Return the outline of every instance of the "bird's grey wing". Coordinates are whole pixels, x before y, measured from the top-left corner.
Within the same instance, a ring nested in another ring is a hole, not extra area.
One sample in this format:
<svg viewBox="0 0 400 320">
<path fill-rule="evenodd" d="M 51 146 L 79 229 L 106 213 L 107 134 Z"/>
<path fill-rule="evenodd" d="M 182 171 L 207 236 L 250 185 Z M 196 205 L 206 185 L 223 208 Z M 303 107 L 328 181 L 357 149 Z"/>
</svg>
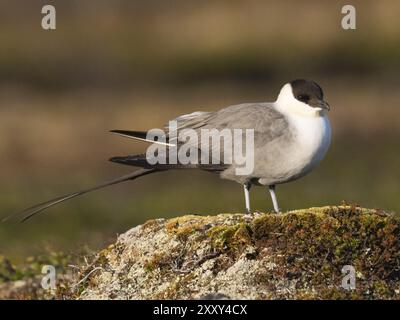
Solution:
<svg viewBox="0 0 400 320">
<path fill-rule="evenodd" d="M 269 103 L 245 103 L 247 104 L 234 105 L 221 110 L 211 119 L 205 128 L 217 128 L 218 130 L 229 129 L 227 130 L 242 129 L 242 139 L 238 141 L 234 139 L 233 143 L 234 145 L 241 144 L 241 149 L 243 153 L 246 149 L 246 130 L 253 130 L 254 144 L 254 152 L 262 148 L 285 133 L 288 126 L 287 119 Z M 215 148 L 219 147 L 213 145 L 211 152 L 216 152 Z"/>
<path fill-rule="evenodd" d="M 191 129 L 195 130 L 204 127 L 216 114 L 216 112 L 205 112 L 198 111 L 191 113 L 182 115 L 174 119 L 164 126 L 169 136 L 177 133 L 176 130 Z M 174 127 L 170 126 L 171 122 L 175 122 Z"/>
<path fill-rule="evenodd" d="M 186 146 L 190 146 L 187 140 L 179 139 L 179 133 L 187 129 L 195 130 L 199 138 L 202 134 L 201 129 L 209 129 L 210 137 L 211 141 L 207 150 L 201 144 L 194 142 L 192 147 L 198 146 L 201 153 L 207 153 L 211 162 L 212 156 L 219 152 L 219 160 L 233 161 L 229 157 L 229 155 L 223 154 L 222 144 L 211 142 L 221 138 L 221 132 L 224 130 L 231 130 L 231 134 L 234 129 L 242 129 L 242 150 L 245 150 L 246 129 L 251 129 L 254 133 L 254 149 L 261 148 L 275 139 L 281 136 L 285 131 L 288 125 L 287 119 L 281 113 L 274 109 L 273 105 L 269 103 L 247 103 L 227 107 L 216 112 L 196 112 L 186 115 L 177 118 L 178 141 L 178 145 L 185 143 Z"/>
<path fill-rule="evenodd" d="M 246 129 L 252 129 L 254 133 L 254 149 L 262 148 L 267 144 L 280 136 L 284 133 L 287 126 L 287 122 L 284 116 L 273 108 L 273 104 L 263 103 L 250 103 L 246 104 L 234 105 L 220 110 L 216 112 L 195 112 L 177 117 L 174 124 L 169 123 L 165 126 L 167 135 L 166 140 L 169 144 L 168 148 L 172 148 L 175 144 L 179 149 L 183 144 L 187 148 L 198 149 L 197 163 L 185 164 L 178 163 L 174 164 L 169 164 L 169 150 L 165 150 L 167 159 L 167 164 L 151 165 L 145 155 L 138 155 L 118 157 L 111 158 L 111 161 L 145 168 L 169 169 L 177 168 L 198 168 L 211 171 L 221 171 L 227 168 L 232 161 L 232 153 L 228 154 L 224 153 L 224 144 L 222 132 L 228 130 L 232 134 L 234 129 L 243 129 L 241 142 L 233 141 L 233 143 L 242 143 L 241 150 L 246 150 L 245 142 L 246 140 Z M 208 147 L 204 145 L 200 142 L 202 138 L 202 129 L 209 129 L 208 133 L 210 137 Z M 188 141 L 185 134 L 181 135 L 186 130 L 190 130 L 195 133 L 198 138 L 197 140 Z M 207 163 L 203 162 L 203 158 L 208 159 Z M 133 131 L 133 135 L 136 137 L 137 133 Z M 123 132 L 125 136 L 127 132 Z"/>
<path fill-rule="evenodd" d="M 178 131 L 184 129 L 192 129 L 197 131 L 203 129 L 215 129 L 219 130 L 228 129 L 253 129 L 255 133 L 263 139 L 266 143 L 282 135 L 288 125 L 287 120 L 284 115 L 274 109 L 272 103 L 244 103 L 246 104 L 233 105 L 220 110 L 216 112 L 195 112 L 177 117 L 176 119 Z M 167 123 L 165 127 L 167 130 L 170 129 Z"/>
<path fill-rule="evenodd" d="M 219 137 L 213 137 L 225 129 L 231 130 L 238 129 L 243 129 L 242 143 L 244 143 L 246 136 L 246 128 L 254 131 L 254 149 L 261 148 L 284 134 L 288 126 L 287 118 L 275 109 L 271 103 L 249 103 L 245 104 L 234 105 L 220 110 L 214 113 L 209 113 L 199 114 L 199 118 L 195 117 L 183 123 L 183 125 L 177 129 L 188 128 L 196 130 L 199 135 L 201 134 L 201 129 L 217 129 L 217 131 L 211 132 L 211 139 Z M 202 152 L 208 152 L 211 156 L 216 149 L 221 147 L 217 144 L 211 144 L 208 151 L 201 148 Z"/>
<path fill-rule="evenodd" d="M 255 139 L 261 139 L 259 143 L 267 143 L 275 139 L 283 134 L 288 126 L 287 120 L 283 114 L 279 112 L 269 103 L 247 103 L 245 104 L 235 105 L 223 109 L 217 112 L 208 122 L 206 126 L 221 130 L 225 128 L 232 129 L 254 129 Z"/>
</svg>

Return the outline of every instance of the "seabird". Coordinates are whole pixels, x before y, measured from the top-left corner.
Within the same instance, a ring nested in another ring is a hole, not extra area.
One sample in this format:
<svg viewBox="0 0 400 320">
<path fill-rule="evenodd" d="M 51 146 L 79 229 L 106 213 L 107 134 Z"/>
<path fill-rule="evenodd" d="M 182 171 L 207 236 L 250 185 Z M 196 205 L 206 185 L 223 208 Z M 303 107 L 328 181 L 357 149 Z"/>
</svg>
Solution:
<svg viewBox="0 0 400 320">
<path fill-rule="evenodd" d="M 215 112 L 196 112 L 175 118 L 179 130 L 185 129 L 192 129 L 198 131 L 202 129 L 254 129 L 254 167 L 251 173 L 246 175 L 240 175 L 236 173 L 237 166 L 233 163 L 228 165 L 223 163 L 201 164 L 184 164 L 180 163 L 170 164 L 149 164 L 145 154 L 116 157 L 109 159 L 113 162 L 134 166 L 142 168 L 131 173 L 91 188 L 56 198 L 39 204 L 26 209 L 13 215 L 24 221 L 36 214 L 52 206 L 89 192 L 156 172 L 173 169 L 198 169 L 217 173 L 221 178 L 231 180 L 242 184 L 244 188 L 246 212 L 250 212 L 250 202 L 249 191 L 252 186 L 267 186 L 270 193 L 275 212 L 280 212 L 274 186 L 300 178 L 316 167 L 324 157 L 329 147 L 331 138 L 331 128 L 327 113 L 330 108 L 324 97 L 321 87 L 313 81 L 298 79 L 284 85 L 281 90 L 276 101 L 271 103 L 247 103 L 230 106 Z M 111 132 L 130 138 L 157 143 L 146 134 L 148 132 L 121 130 L 112 130 Z M 178 140 L 175 145 L 183 142 Z M 169 141 L 166 145 L 173 145 Z"/>
</svg>

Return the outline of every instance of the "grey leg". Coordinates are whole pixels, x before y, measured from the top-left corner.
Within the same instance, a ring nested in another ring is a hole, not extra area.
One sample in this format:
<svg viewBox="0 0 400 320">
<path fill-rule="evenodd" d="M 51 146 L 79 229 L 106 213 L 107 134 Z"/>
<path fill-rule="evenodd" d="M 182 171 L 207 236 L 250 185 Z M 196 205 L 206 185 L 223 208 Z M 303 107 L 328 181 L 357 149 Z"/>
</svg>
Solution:
<svg viewBox="0 0 400 320">
<path fill-rule="evenodd" d="M 244 186 L 245 203 L 246 208 L 246 212 L 249 213 L 250 213 L 250 203 L 249 192 L 251 188 L 251 184 L 249 183 L 245 183 Z"/>
<path fill-rule="evenodd" d="M 268 186 L 269 190 L 271 197 L 274 209 L 276 213 L 280 212 L 280 211 L 277 199 L 275 192 L 275 185 Z"/>
</svg>

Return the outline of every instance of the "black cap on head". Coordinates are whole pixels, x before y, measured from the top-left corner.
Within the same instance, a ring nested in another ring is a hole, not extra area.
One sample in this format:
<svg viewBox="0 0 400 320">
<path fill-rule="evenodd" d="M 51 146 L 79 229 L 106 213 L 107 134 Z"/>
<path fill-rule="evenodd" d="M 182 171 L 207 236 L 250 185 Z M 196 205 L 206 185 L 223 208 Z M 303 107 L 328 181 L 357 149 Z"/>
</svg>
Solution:
<svg viewBox="0 0 400 320">
<path fill-rule="evenodd" d="M 316 83 L 314 81 L 301 79 L 295 80 L 290 82 L 292 88 L 293 94 L 296 99 L 313 107 L 320 107 L 320 102 L 323 101 L 323 92 L 320 86 Z"/>
</svg>

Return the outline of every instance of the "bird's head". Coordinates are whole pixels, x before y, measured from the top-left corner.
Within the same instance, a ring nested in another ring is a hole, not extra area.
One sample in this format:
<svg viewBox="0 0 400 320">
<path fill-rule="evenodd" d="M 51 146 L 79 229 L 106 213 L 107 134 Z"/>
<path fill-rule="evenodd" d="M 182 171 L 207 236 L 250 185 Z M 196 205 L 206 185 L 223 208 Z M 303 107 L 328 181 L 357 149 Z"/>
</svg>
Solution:
<svg viewBox="0 0 400 320">
<path fill-rule="evenodd" d="M 306 116 L 317 116 L 325 114 L 330 108 L 329 104 L 324 99 L 324 95 L 322 89 L 318 84 L 310 80 L 298 79 L 286 84 L 282 87 L 276 103 L 281 109 L 288 112 Z"/>
</svg>

